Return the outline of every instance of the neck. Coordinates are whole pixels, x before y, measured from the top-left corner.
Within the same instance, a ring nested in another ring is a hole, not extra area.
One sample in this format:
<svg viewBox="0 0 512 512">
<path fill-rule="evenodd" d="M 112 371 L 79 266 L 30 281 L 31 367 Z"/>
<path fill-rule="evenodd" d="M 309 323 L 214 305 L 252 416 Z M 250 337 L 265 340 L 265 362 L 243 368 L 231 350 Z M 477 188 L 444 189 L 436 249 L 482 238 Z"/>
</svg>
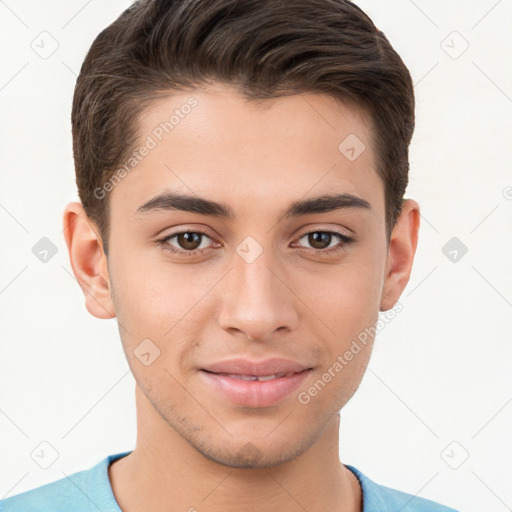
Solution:
<svg viewBox="0 0 512 512">
<path fill-rule="evenodd" d="M 109 476 L 114 494 L 123 512 L 132 512 L 137 510 L 170 511 L 251 512 L 337 510 L 347 512 L 361 512 L 361 492 L 357 478 L 339 461 L 339 414 L 330 422 L 320 437 L 309 449 L 293 460 L 276 466 L 261 468 L 235 468 L 223 466 L 207 458 L 165 423 L 148 401 L 137 385 L 136 394 L 138 416 L 136 447 L 132 453 L 110 465 Z"/>
</svg>

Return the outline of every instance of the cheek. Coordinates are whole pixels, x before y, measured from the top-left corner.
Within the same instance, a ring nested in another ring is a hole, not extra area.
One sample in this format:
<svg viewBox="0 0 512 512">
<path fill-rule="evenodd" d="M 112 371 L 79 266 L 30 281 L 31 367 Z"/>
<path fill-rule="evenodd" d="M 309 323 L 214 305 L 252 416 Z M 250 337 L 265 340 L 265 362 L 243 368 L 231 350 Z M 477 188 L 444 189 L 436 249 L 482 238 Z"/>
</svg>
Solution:
<svg viewBox="0 0 512 512">
<path fill-rule="evenodd" d="M 166 265 L 164 261 L 141 265 L 144 271 L 134 269 L 133 260 L 126 263 L 118 260 L 113 278 L 116 314 L 120 327 L 120 334 L 128 357 L 133 357 L 133 351 L 141 341 L 147 338 L 153 341 L 160 351 L 158 363 L 164 363 L 168 366 L 174 366 L 183 357 L 195 347 L 191 340 L 201 339 L 200 333 L 211 312 L 207 311 L 208 300 L 204 300 L 205 296 L 218 280 L 218 276 L 203 276 L 190 267 Z"/>
<path fill-rule="evenodd" d="M 204 284 L 195 281 L 193 275 L 183 267 L 168 265 L 161 261 L 141 260 L 138 265 L 135 257 L 127 258 L 118 256 L 113 267 L 114 272 L 113 280 L 115 288 L 116 302 L 116 311 L 118 318 L 123 317 L 125 321 L 137 326 L 137 329 L 151 325 L 154 331 L 160 330 L 162 335 L 192 307 L 194 298 L 202 291 L 204 295 Z"/>
<path fill-rule="evenodd" d="M 318 369 L 313 379 L 302 389 L 297 397 L 299 403 L 308 407 L 309 416 L 321 417 L 324 413 L 329 415 L 342 409 L 358 389 L 368 364 L 372 346 L 371 342 L 361 343 L 356 341 L 356 344 L 349 343 L 339 347 L 331 352 L 330 357 L 322 367 Z"/>
<path fill-rule="evenodd" d="M 362 331 L 377 322 L 382 282 L 382 275 L 377 266 L 379 262 L 366 259 L 354 264 L 350 263 L 332 267 L 329 271 L 306 278 L 302 278 L 303 296 L 308 298 L 306 304 L 315 312 L 327 335 L 336 339 L 341 343 L 348 343 Z"/>
</svg>

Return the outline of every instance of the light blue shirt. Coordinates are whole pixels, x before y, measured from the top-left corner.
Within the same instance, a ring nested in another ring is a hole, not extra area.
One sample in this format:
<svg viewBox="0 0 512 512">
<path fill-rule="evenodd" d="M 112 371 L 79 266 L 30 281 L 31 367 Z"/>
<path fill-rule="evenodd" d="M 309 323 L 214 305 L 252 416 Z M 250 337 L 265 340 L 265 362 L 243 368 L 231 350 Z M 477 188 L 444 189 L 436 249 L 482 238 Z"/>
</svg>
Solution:
<svg viewBox="0 0 512 512">
<path fill-rule="evenodd" d="M 108 467 L 110 463 L 132 452 L 128 451 L 108 456 L 89 469 L 77 472 L 67 477 L 5 499 L 0 501 L 0 512 L 122 512 L 114 496 L 108 475 Z M 425 499 L 377 484 L 352 466 L 346 465 L 358 478 L 362 488 L 363 496 L 363 512 L 458 512 L 453 509 Z"/>
</svg>

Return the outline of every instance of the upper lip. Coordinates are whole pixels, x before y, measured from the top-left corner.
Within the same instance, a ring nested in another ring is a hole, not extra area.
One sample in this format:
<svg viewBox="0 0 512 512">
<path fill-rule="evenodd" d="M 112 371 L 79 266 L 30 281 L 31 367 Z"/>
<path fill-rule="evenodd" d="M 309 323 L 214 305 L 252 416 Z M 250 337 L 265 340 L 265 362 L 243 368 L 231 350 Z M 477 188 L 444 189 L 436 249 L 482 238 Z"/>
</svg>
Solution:
<svg viewBox="0 0 512 512">
<path fill-rule="evenodd" d="M 237 358 L 216 362 L 201 369 L 215 373 L 222 373 L 238 375 L 243 375 L 262 376 L 273 375 L 281 373 L 296 373 L 312 368 L 306 365 L 286 359 L 278 358 L 267 359 L 259 361 Z"/>
</svg>

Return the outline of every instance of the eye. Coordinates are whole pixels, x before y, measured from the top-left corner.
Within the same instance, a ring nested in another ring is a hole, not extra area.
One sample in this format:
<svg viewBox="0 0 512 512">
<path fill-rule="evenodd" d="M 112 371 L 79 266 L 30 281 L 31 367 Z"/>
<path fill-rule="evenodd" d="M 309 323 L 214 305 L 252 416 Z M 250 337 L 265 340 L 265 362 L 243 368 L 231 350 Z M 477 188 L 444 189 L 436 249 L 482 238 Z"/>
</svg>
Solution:
<svg viewBox="0 0 512 512">
<path fill-rule="evenodd" d="M 213 247 L 208 245 L 207 240 L 213 241 L 206 231 L 198 230 L 189 230 L 174 233 L 156 241 L 156 243 L 172 254 L 182 255 L 186 257 L 195 256 L 211 251 Z M 338 254 L 336 253 L 346 250 L 347 246 L 353 243 L 353 239 L 337 231 L 317 230 L 303 234 L 298 240 L 306 239 L 307 243 L 311 244 L 311 248 L 305 247 L 296 243 L 290 245 L 310 250 L 313 254 L 321 256 Z M 331 246 L 334 241 L 335 245 Z M 217 243 L 217 247 L 221 245 Z"/>
<path fill-rule="evenodd" d="M 335 254 L 346 249 L 346 247 L 354 241 L 353 239 L 337 231 L 331 231 L 317 230 L 306 233 L 299 238 L 299 241 L 305 239 L 312 246 L 311 251 L 315 254 L 319 255 L 326 254 Z M 331 246 L 332 242 L 338 242 L 338 246 Z M 300 244 L 299 247 L 303 247 Z"/>
<path fill-rule="evenodd" d="M 188 230 L 190 231 L 182 231 L 169 235 L 162 239 L 156 241 L 156 243 L 164 247 L 165 250 L 169 252 L 187 256 L 193 256 L 210 250 L 212 248 L 204 245 L 205 238 L 212 240 L 205 231 L 199 230 L 194 231 Z M 174 239 L 174 245 L 171 241 Z"/>
</svg>

